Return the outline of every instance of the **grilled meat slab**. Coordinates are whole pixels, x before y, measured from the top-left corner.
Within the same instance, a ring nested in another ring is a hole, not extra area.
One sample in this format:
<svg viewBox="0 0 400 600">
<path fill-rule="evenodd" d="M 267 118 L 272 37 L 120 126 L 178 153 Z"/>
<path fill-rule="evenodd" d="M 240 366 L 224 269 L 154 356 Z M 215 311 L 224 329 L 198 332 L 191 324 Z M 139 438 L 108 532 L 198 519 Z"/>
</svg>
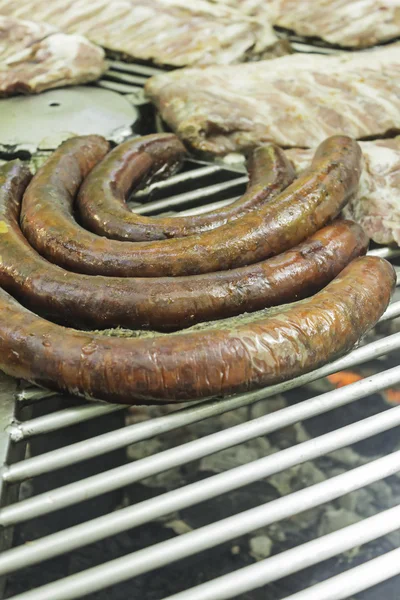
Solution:
<svg viewBox="0 0 400 600">
<path fill-rule="evenodd" d="M 51 26 L 7 17 L 0 16 L 0 95 L 9 96 L 18 93 L 37 93 L 52 88 L 83 83 L 98 79 L 105 69 L 104 51 L 81 36 L 61 34 Z"/>
<path fill-rule="evenodd" d="M 244 60 L 251 55 L 261 55 L 276 44 L 278 54 L 284 51 L 268 21 L 259 22 L 254 18 L 226 6 L 215 4 L 206 0 L 198 0 L 192 3 L 182 0 L 72 0 L 66 4 L 63 0 L 32 0 L 28 3 L 9 2 L 9 0 L 0 0 L 0 14 L 24 18 L 33 18 L 37 21 L 49 23 L 66 32 L 84 35 L 94 43 L 129 57 L 177 67 L 198 64 L 226 64 Z"/>
<path fill-rule="evenodd" d="M 373 136 L 380 136 L 390 130 L 400 128 L 400 45 L 393 45 L 366 52 L 356 52 L 330 56 L 297 54 L 256 63 L 199 69 L 186 69 L 153 77 L 146 84 L 146 92 L 170 127 L 194 149 L 219 155 L 245 150 L 262 142 L 272 141 L 283 147 L 313 147 L 330 135 L 345 134 L 357 139 Z"/>
<path fill-rule="evenodd" d="M 344 216 L 358 222 L 370 238 L 381 244 L 395 244 L 400 245 L 400 136 L 398 138 L 364 142 L 360 143 L 363 153 L 363 169 L 357 194 L 352 198 L 343 210 Z M 314 152 L 313 150 L 292 149 L 286 152 L 287 156 L 292 160 L 297 171 L 301 172 L 310 165 Z"/>
<path fill-rule="evenodd" d="M 356 48 L 368 47 L 400 37 L 400 0 L 211 0 L 217 4 L 227 5 L 245 14 L 254 16 L 261 20 L 291 31 L 304 38 L 320 38 L 329 43 L 343 47 Z"/>
<path fill-rule="evenodd" d="M 400 36 L 400 0 L 258 0 L 261 6 L 267 4 L 272 14 L 273 24 L 289 29 L 302 36 L 320 37 L 331 43 L 346 47 L 368 47 Z"/>
</svg>

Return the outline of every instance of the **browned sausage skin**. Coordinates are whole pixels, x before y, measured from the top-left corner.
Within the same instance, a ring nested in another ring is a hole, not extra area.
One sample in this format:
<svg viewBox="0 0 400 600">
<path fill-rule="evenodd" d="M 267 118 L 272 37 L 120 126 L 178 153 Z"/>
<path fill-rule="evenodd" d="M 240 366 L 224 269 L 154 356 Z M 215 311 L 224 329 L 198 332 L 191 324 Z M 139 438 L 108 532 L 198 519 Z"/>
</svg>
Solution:
<svg viewBox="0 0 400 600">
<path fill-rule="evenodd" d="M 244 196 L 230 205 L 201 215 L 182 217 L 147 217 L 132 213 L 125 203 L 126 197 L 132 189 L 138 185 L 143 177 L 168 165 L 177 163 L 184 151 L 184 147 L 174 134 L 154 134 L 125 142 L 114 149 L 93 169 L 83 183 L 77 199 L 77 204 L 83 225 L 97 234 L 113 239 L 135 241 L 159 240 L 176 237 L 184 237 L 215 228 L 240 217 L 261 204 L 274 198 L 292 182 L 295 176 L 294 169 L 282 150 L 271 144 L 254 150 L 248 162 L 250 183 Z"/>
<path fill-rule="evenodd" d="M 361 150 L 356 141 L 344 136 L 334 136 L 321 144 L 309 169 L 272 201 L 236 220 L 213 230 L 188 237 L 149 242 L 123 242 L 99 237 L 86 231 L 76 223 L 73 217 L 73 205 L 76 186 L 68 184 L 69 178 L 62 165 L 66 160 L 76 174 L 84 172 L 81 163 L 86 163 L 85 155 L 94 145 L 98 155 L 103 153 L 104 142 L 94 143 L 92 136 L 88 138 L 75 138 L 64 143 L 34 177 L 24 196 L 21 215 L 21 227 L 29 242 L 44 256 L 53 262 L 75 272 L 116 276 L 171 276 L 197 274 L 229 269 L 257 262 L 282 252 L 306 239 L 338 214 L 357 187 L 361 170 Z"/>
<path fill-rule="evenodd" d="M 154 134 L 126 141 L 115 148 L 92 170 L 91 175 L 84 180 L 77 201 L 77 205 L 83 225 L 95 233 L 115 239 L 128 240 L 163 239 L 167 236 L 152 237 L 143 235 L 137 238 L 129 236 L 129 220 L 134 220 L 135 216 L 130 211 L 125 202 L 126 198 L 132 190 L 160 174 L 167 176 L 174 172 L 186 153 L 184 146 L 174 134 Z M 127 221 L 125 235 L 123 218 Z"/>
<path fill-rule="evenodd" d="M 177 333 L 129 338 L 109 337 L 72 330 L 48 322 L 25 309 L 4 291 L 0 289 L 0 308 L 2 316 L 0 323 L 0 368 L 10 375 L 26 379 L 51 388 L 120 403 L 170 402 L 247 391 L 275 383 L 314 369 L 350 350 L 363 334 L 376 323 L 388 305 L 395 283 L 394 268 L 386 261 L 376 257 L 357 258 L 326 288 L 311 298 L 281 308 L 200 326 Z"/>
<path fill-rule="evenodd" d="M 366 252 L 368 239 L 359 226 L 349 221 L 338 221 L 322 229 L 300 245 L 278 256 L 254 265 L 223 272 L 176 278 L 112 278 L 71 273 L 46 261 L 31 247 L 23 236 L 18 224 L 21 198 L 31 176 L 27 168 L 18 161 L 12 161 L 0 168 L 0 285 L 26 306 L 62 324 L 100 329 L 120 326 L 132 329 L 142 327 L 165 331 L 183 328 L 198 322 L 232 316 L 307 297 L 325 286 L 354 258 Z"/>
</svg>

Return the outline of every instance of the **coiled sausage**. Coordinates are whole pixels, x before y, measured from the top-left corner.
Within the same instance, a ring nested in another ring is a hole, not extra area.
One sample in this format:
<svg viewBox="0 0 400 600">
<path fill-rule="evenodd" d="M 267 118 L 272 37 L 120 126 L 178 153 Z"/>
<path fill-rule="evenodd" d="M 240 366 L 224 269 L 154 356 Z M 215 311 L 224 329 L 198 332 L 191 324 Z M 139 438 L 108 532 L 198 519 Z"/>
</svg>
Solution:
<svg viewBox="0 0 400 600">
<path fill-rule="evenodd" d="M 69 329 L 50 323 L 27 310 L 4 291 L 0 289 L 0 368 L 8 374 L 34 382 L 49 388 L 120 403 L 140 403 L 171 402 L 247 391 L 269 385 L 310 371 L 350 350 L 363 334 L 375 324 L 388 305 L 395 283 L 394 268 L 384 259 L 370 256 L 356 259 L 327 287 L 311 298 L 280 308 L 195 327 L 178 333 L 152 335 L 147 333 L 142 337 L 109 337 Z"/>
<path fill-rule="evenodd" d="M 194 276 L 171 278 L 115 278 L 85 275 L 68 272 L 44 259 L 31 247 L 22 234 L 18 223 L 22 195 L 31 178 L 29 170 L 19 161 L 12 161 L 0 168 L 0 285 L 23 304 L 57 322 L 74 326 L 101 329 L 120 326 L 130 328 L 146 327 L 164 332 L 185 327 L 201 321 L 224 318 L 303 298 L 314 293 L 326 285 L 354 258 L 366 252 L 369 240 L 359 226 L 349 221 L 338 221 L 319 231 L 299 246 L 280 255 L 257 264 L 228 271 Z"/>
<path fill-rule="evenodd" d="M 272 201 L 236 220 L 210 231 L 188 237 L 148 242 L 124 242 L 102 238 L 85 230 L 76 223 L 73 216 L 74 197 L 86 173 L 87 156 L 105 155 L 104 148 L 105 142 L 96 136 L 70 139 L 59 147 L 34 177 L 24 196 L 21 215 L 21 227 L 27 239 L 38 252 L 53 262 L 75 272 L 116 276 L 171 276 L 197 274 L 229 269 L 257 262 L 282 252 L 307 238 L 336 216 L 357 188 L 361 170 L 361 150 L 356 141 L 344 136 L 334 136 L 321 144 L 309 169 Z"/>
<path fill-rule="evenodd" d="M 263 203 L 272 199 L 282 191 L 293 181 L 295 176 L 293 167 L 281 149 L 271 144 L 256 149 L 250 156 L 248 167 L 250 181 L 247 192 L 239 199 L 230 205 L 201 215 L 181 217 L 148 217 L 135 214 L 130 211 L 125 202 L 126 197 L 133 188 L 137 187 L 143 177 L 164 168 L 168 164 L 174 165 L 180 158 L 185 149 L 174 134 L 154 134 L 125 142 L 114 149 L 94 168 L 82 184 L 77 200 L 77 204 L 83 225 L 95 233 L 112 239 L 138 241 L 159 240 L 176 237 L 183 237 L 213 229 L 242 216 Z"/>
</svg>

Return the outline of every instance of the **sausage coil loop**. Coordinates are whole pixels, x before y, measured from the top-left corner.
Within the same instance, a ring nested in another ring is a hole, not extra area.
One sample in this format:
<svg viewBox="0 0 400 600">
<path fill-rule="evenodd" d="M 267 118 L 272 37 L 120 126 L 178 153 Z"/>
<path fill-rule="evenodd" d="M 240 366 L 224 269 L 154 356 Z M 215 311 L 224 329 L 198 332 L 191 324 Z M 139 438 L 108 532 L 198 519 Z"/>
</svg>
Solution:
<svg viewBox="0 0 400 600">
<path fill-rule="evenodd" d="M 335 218 L 356 189 L 361 170 L 361 155 L 358 143 L 344 136 L 333 136 L 320 145 L 309 169 L 293 182 L 293 172 L 282 151 L 270 145 L 256 149 L 249 160 L 250 184 L 244 196 L 230 207 L 188 219 L 140 217 L 128 212 L 124 201 L 129 191 L 152 177 L 175 171 L 185 152 L 177 137 L 168 134 L 132 140 L 109 152 L 108 142 L 97 135 L 74 138 L 61 145 L 34 177 L 18 159 L 0 167 L 0 368 L 6 373 L 49 388 L 118 403 L 145 403 L 176 402 L 248 391 L 285 380 L 318 367 L 350 350 L 381 316 L 389 303 L 396 279 L 393 267 L 383 259 L 365 256 L 369 241 L 358 224 Z M 93 230 L 89 232 L 74 219 L 76 201 L 82 221 Z"/>
</svg>

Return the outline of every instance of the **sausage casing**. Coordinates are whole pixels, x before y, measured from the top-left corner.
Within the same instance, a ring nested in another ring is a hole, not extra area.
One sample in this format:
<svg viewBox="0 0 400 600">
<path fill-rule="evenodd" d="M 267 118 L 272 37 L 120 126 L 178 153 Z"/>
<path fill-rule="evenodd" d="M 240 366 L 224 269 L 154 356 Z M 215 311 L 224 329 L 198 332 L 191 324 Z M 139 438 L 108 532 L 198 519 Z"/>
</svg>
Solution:
<svg viewBox="0 0 400 600">
<path fill-rule="evenodd" d="M 100 329 L 120 326 L 132 329 L 143 327 L 164 331 L 184 328 L 198 322 L 223 318 L 257 310 L 307 297 L 325 286 L 354 258 L 367 252 L 368 238 L 357 224 L 347 221 L 337 221 L 320 230 L 300 245 L 279 255 L 256 264 L 227 271 L 193 276 L 170 278 L 113 278 L 72 273 L 48 262 L 33 249 L 22 235 L 18 222 L 22 195 L 31 177 L 28 169 L 17 160 L 0 168 L 1 185 L 0 190 L 0 232 L 0 285 L 26 306 L 56 322 L 73 326 Z"/>
<path fill-rule="evenodd" d="M 295 177 L 294 169 L 282 150 L 271 144 L 257 148 L 251 155 L 248 164 L 250 182 L 246 194 L 228 206 L 201 215 L 180 217 L 152 217 L 142 216 L 131 212 L 125 201 L 128 194 L 145 177 L 161 168 L 165 176 L 165 167 L 174 166 L 180 159 L 184 152 L 184 147 L 174 134 L 154 134 L 128 141 L 116 147 L 92 170 L 81 186 L 77 200 L 77 204 L 82 222 L 86 228 L 95 233 L 113 239 L 125 241 L 138 241 L 159 240 L 177 237 L 184 237 L 216 228 L 242 216 L 267 201 L 271 200 L 287 187 Z"/>
<path fill-rule="evenodd" d="M 219 271 L 255 263 L 282 252 L 306 239 L 335 217 L 357 188 L 361 170 L 361 150 L 356 141 L 344 136 L 334 136 L 321 144 L 309 169 L 272 201 L 236 220 L 210 231 L 187 237 L 148 242 L 124 242 L 103 238 L 87 231 L 78 225 L 73 216 L 74 197 L 87 171 L 88 154 L 96 156 L 98 163 L 106 152 L 106 142 L 95 136 L 70 139 L 60 146 L 34 177 L 24 196 L 21 214 L 21 227 L 28 241 L 47 259 L 74 272 L 125 277 L 130 276 L 150 277 L 187 275 Z"/>
<path fill-rule="evenodd" d="M 111 337 L 68 329 L 48 322 L 24 308 L 4 291 L 0 289 L 0 368 L 10 375 L 28 380 L 50 388 L 120 403 L 138 403 L 171 402 L 248 391 L 300 375 L 344 354 L 374 325 L 386 309 L 395 285 L 395 273 L 391 264 L 380 258 L 368 256 L 353 260 L 334 281 L 313 297 L 280 308 L 195 327 L 182 332 L 167 334 L 146 334 L 142 337 Z"/>
</svg>

